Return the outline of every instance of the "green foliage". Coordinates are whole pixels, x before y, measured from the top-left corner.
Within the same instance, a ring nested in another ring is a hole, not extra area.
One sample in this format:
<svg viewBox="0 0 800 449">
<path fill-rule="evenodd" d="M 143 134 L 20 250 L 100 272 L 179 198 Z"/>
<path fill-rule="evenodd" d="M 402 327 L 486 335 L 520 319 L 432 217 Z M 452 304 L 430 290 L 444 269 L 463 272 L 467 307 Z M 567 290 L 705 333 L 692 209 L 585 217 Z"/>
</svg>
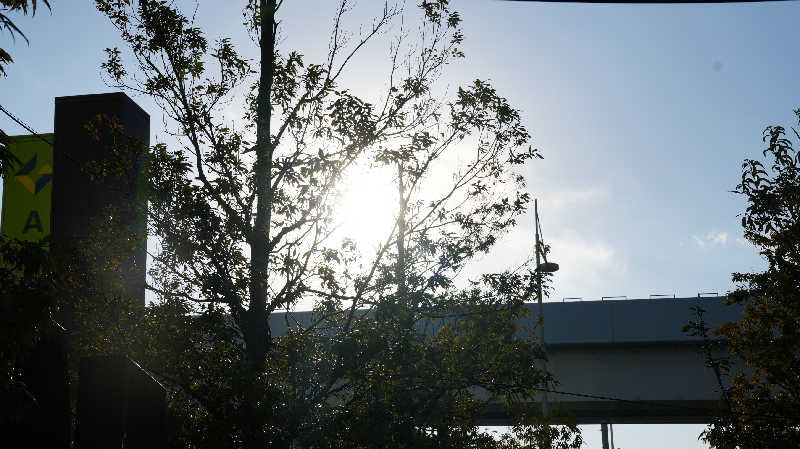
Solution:
<svg viewBox="0 0 800 449">
<path fill-rule="evenodd" d="M 37 0 L 0 0 L 0 4 L 3 8 L 0 12 L 0 32 L 7 31 L 13 40 L 17 34 L 22 37 L 26 42 L 29 42 L 27 37 L 14 23 L 5 13 L 18 11 L 27 14 L 35 15 L 37 8 Z M 9 136 L 0 128 L 0 176 L 4 176 L 6 173 L 10 172 L 14 165 L 18 165 L 21 162 L 8 150 L 9 140 Z M 13 58 L 4 48 L 0 47 L 0 75 L 6 76 L 6 66 L 13 62 Z M 49 0 L 41 0 L 49 9 L 50 7 Z"/>
<path fill-rule="evenodd" d="M 0 424 L 7 425 L 14 422 L 21 414 L 20 410 L 33 406 L 36 400 L 21 380 L 21 366 L 28 354 L 39 340 L 44 337 L 53 325 L 53 318 L 57 308 L 55 300 L 59 285 L 55 281 L 54 270 L 44 242 L 27 242 L 0 236 L 0 377 L 0 398 L 4 404 L 3 412 L 0 416 Z"/>
<path fill-rule="evenodd" d="M 730 415 L 721 417 L 703 435 L 716 448 L 764 448 L 797 447 L 800 443 L 800 345 L 800 219 L 800 157 L 782 126 L 771 126 L 764 131 L 764 141 L 768 144 L 762 155 L 770 161 L 745 160 L 742 166 L 742 180 L 735 191 L 748 199 L 748 206 L 742 217 L 745 238 L 757 247 L 769 266 L 761 273 L 734 273 L 733 280 L 741 286 L 728 296 L 730 303 L 744 304 L 744 317 L 740 322 L 724 324 L 717 332 L 727 338 L 728 350 L 732 356 L 745 362 L 747 371 L 733 374 L 730 388 L 725 391 L 731 406 Z M 800 109 L 794 112 L 800 120 Z"/>
<path fill-rule="evenodd" d="M 3 12 L 13 12 L 18 11 L 26 15 L 30 10 L 31 15 L 35 15 L 37 8 L 37 0 L 0 0 L 0 4 L 3 8 Z M 14 23 L 6 14 L 0 12 L 0 32 L 7 31 L 13 39 L 17 34 L 21 37 L 28 43 L 29 41 L 27 37 Z M 0 47 L 0 75 L 7 75 L 4 66 L 14 61 L 9 53 Z M 49 9 L 51 8 L 49 0 L 41 0 Z"/>
<path fill-rule="evenodd" d="M 0 332 L 0 377 L 0 397 L 4 406 L 0 424 L 11 425 L 22 416 L 21 410 L 31 407 L 36 401 L 20 378 L 20 368 L 25 358 L 36 344 L 54 326 L 53 315 L 57 309 L 56 294 L 58 284 L 54 266 L 47 253 L 47 242 L 29 242 L 12 239 L 0 235 Z M 6 13 L 13 12 L 35 15 L 39 3 L 35 0 L 0 0 L 0 32 L 7 31 L 13 40 L 19 35 L 29 44 L 28 38 Z M 6 176 L 21 161 L 9 151 L 10 137 L 0 128 L 0 177 Z M 0 75 L 7 76 L 6 67 L 14 60 L 7 50 L 0 46 Z M 47 8 L 51 7 L 49 0 L 41 0 Z"/>
</svg>

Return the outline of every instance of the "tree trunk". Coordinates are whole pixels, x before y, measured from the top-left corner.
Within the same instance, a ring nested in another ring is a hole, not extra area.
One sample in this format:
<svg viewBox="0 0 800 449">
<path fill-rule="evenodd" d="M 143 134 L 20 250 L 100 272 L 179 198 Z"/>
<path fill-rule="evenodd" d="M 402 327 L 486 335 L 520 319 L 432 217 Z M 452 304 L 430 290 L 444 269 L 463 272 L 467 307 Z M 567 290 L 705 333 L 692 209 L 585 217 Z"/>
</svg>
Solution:
<svg viewBox="0 0 800 449">
<path fill-rule="evenodd" d="M 396 242 L 397 252 L 397 262 L 395 268 L 395 273 L 397 285 L 398 302 L 406 303 L 408 299 L 406 277 L 406 257 L 405 236 L 407 226 L 405 216 L 406 207 L 405 190 L 403 177 L 404 171 L 402 162 L 398 162 L 398 234 Z"/>
<path fill-rule="evenodd" d="M 258 12 L 260 16 L 260 80 L 257 101 L 256 122 L 257 130 L 255 151 L 256 155 L 254 179 L 256 195 L 256 209 L 255 222 L 251 234 L 248 238 L 251 249 L 249 299 L 249 305 L 243 321 L 243 331 L 253 388 L 247 388 L 245 395 L 245 401 L 247 405 L 245 431 L 245 448 L 250 449 L 263 449 L 268 443 L 263 431 L 263 423 L 259 422 L 259 410 L 262 393 L 256 386 L 260 383 L 256 380 L 263 372 L 272 341 L 268 321 L 267 307 L 269 248 L 271 217 L 273 198 L 272 185 L 273 154 L 274 146 L 270 135 L 271 109 L 271 91 L 273 79 L 276 24 L 275 25 L 276 0 L 260 0 Z"/>
</svg>

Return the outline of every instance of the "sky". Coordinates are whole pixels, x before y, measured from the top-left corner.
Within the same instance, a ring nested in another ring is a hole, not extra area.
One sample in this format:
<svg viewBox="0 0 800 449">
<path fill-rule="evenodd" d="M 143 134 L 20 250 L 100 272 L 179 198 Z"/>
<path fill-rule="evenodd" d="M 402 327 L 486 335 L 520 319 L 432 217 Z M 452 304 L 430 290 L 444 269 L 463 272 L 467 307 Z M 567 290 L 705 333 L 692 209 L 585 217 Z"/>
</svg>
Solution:
<svg viewBox="0 0 800 449">
<path fill-rule="evenodd" d="M 744 199 L 730 192 L 738 183 L 743 159 L 760 157 L 762 131 L 767 125 L 796 125 L 793 110 L 800 107 L 800 59 L 796 55 L 800 2 L 708 5 L 609 5 L 465 0 L 453 2 L 463 17 L 465 59 L 449 67 L 442 81 L 449 91 L 476 78 L 487 79 L 520 113 L 544 159 L 524 168 L 530 190 L 538 200 L 544 239 L 553 247 L 550 259 L 560 264 L 550 301 L 572 296 L 587 299 L 621 295 L 638 299 L 653 294 L 694 296 L 701 292 L 723 293 L 733 288 L 730 273 L 756 270 L 763 266 L 756 250 L 743 240 L 738 215 L 745 209 Z M 15 60 L 0 83 L 0 103 L 41 133 L 53 131 L 53 97 L 112 91 L 99 74 L 104 48 L 121 45 L 113 27 L 94 10 L 91 0 L 54 0 L 52 13 L 41 9 L 35 18 L 17 17 L 16 22 L 31 40 L 0 38 Z M 300 49 L 309 61 L 323 59 L 335 4 L 331 1 L 287 0 L 282 11 L 282 46 Z M 704 448 L 696 439 L 703 426 L 619 426 L 614 427 L 617 448 Z M 489 254 L 471 268 L 475 272 L 501 269 L 532 254 L 534 226 L 530 215 Z M 231 8 L 229 1 L 201 2 L 197 12 L 198 22 L 212 38 L 230 35 L 235 42 L 245 42 L 239 7 Z M 371 58 L 384 54 L 383 48 L 368 48 L 344 82 L 368 95 L 384 83 L 384 74 Z M 163 138 L 160 112 L 148 98 L 133 97 L 152 116 L 151 143 Z M 352 12 L 352 24 L 366 22 L 382 8 L 377 2 L 362 0 Z M 599 426 L 585 427 L 586 448 L 600 448 Z M 355 204 L 373 181 L 366 177 L 351 187 Z M 10 134 L 25 134 L 24 129 L 0 115 L 0 127 Z M 349 214 L 364 220 L 357 207 Z"/>
</svg>

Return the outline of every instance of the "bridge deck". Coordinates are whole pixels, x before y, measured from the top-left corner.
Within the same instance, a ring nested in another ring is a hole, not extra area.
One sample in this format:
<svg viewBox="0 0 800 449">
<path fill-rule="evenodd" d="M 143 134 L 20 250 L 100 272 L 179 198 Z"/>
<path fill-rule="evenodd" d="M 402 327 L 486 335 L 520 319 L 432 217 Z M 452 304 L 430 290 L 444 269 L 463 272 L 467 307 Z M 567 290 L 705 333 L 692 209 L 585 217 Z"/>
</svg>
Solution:
<svg viewBox="0 0 800 449">
<path fill-rule="evenodd" d="M 722 405 L 719 385 L 713 371 L 705 366 L 706 355 L 700 352 L 701 338 L 689 336 L 682 332 L 683 326 L 696 317 L 692 307 L 702 307 L 706 312 L 704 317 L 709 327 L 725 322 L 738 320 L 743 312 L 741 306 L 724 306 L 724 297 L 708 298 L 686 298 L 592 301 L 544 304 L 545 341 L 549 358 L 547 368 L 559 382 L 550 389 L 571 393 L 567 394 L 547 393 L 548 405 L 581 424 L 608 422 L 623 423 L 706 423 Z M 499 412 L 500 407 L 494 406 L 488 411 L 483 424 L 511 424 L 510 419 Z M 532 316 L 519 324 L 530 327 L 536 321 L 536 306 L 531 304 Z"/>
<path fill-rule="evenodd" d="M 691 308 L 697 306 L 706 310 L 705 320 L 710 327 L 723 322 L 739 320 L 743 311 L 740 306 L 724 306 L 724 297 L 566 302 L 544 303 L 545 342 L 549 358 L 547 368 L 559 383 L 549 388 L 571 394 L 547 393 L 548 408 L 562 411 L 562 422 L 572 420 L 580 424 L 607 423 L 707 423 L 720 406 L 720 390 L 714 372 L 705 366 L 705 355 L 700 353 L 701 338 L 688 336 L 682 332 L 683 326 L 696 317 Z M 511 418 L 502 413 L 502 405 L 490 403 L 480 425 L 511 425 Z M 275 336 L 285 332 L 286 326 L 282 314 L 272 314 L 271 323 Z M 520 326 L 533 330 L 537 316 L 537 304 L 529 304 L 532 314 L 519 322 Z M 308 322 L 311 318 L 308 312 L 291 313 L 299 323 Z M 542 407 L 542 398 L 531 406 Z"/>
</svg>

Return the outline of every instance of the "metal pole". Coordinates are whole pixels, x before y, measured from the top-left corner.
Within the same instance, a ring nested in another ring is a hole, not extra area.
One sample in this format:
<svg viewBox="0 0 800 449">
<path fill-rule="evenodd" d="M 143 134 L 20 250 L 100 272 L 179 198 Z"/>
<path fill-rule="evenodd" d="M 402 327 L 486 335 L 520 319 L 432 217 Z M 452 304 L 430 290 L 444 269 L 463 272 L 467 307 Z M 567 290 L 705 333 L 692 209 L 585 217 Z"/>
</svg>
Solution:
<svg viewBox="0 0 800 449">
<path fill-rule="evenodd" d="M 608 430 L 608 426 L 606 423 L 602 423 L 601 425 L 602 439 L 602 445 L 603 449 L 609 449 Z"/>
<path fill-rule="evenodd" d="M 538 298 L 538 320 L 540 321 L 538 329 L 540 343 L 546 355 L 546 348 L 544 344 L 544 331 L 543 304 L 542 281 L 542 273 L 540 269 L 540 240 L 539 227 L 538 204 L 538 199 L 535 199 L 535 243 L 536 247 L 535 250 L 537 282 Z M 547 415 L 548 411 L 548 396 L 546 391 L 544 391 L 542 409 L 543 415 Z M 546 369 L 546 361 L 542 364 Z M 545 388 L 549 387 L 546 383 Z"/>
</svg>

